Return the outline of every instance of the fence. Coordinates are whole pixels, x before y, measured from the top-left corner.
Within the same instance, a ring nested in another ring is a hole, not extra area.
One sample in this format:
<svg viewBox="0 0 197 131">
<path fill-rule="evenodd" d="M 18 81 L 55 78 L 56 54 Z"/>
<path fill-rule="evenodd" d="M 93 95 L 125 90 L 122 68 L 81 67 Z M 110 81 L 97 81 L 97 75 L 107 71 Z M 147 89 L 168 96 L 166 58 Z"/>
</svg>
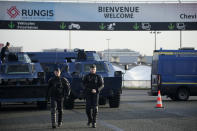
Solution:
<svg viewBox="0 0 197 131">
<path fill-rule="evenodd" d="M 122 87 L 131 88 L 151 88 L 151 83 L 150 82 L 152 81 L 148 80 L 124 80 L 126 81 L 122 81 Z"/>
</svg>

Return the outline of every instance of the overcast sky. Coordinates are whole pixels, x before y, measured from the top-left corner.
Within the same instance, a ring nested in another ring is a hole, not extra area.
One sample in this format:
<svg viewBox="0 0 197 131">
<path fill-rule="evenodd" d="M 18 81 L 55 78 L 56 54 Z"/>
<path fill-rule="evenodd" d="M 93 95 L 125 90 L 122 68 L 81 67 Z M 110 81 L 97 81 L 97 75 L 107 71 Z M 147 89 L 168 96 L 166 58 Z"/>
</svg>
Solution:
<svg viewBox="0 0 197 131">
<path fill-rule="evenodd" d="M 86 50 L 93 50 L 100 51 L 108 48 L 106 39 L 110 39 L 110 49 L 119 48 L 117 49 L 122 49 L 126 48 L 137 51 L 144 55 L 152 55 L 154 48 L 155 39 L 154 34 L 151 34 L 150 31 L 71 31 L 71 48 L 82 48 Z M 41 51 L 42 49 L 59 48 L 69 48 L 69 35 L 68 31 L 50 31 L 38 30 L 40 31 L 32 30 L 0 30 L 0 43 L 5 43 L 8 41 L 14 46 L 23 46 L 24 51 Z M 157 49 L 163 48 L 164 49 L 178 49 L 180 46 L 180 31 L 161 31 L 161 33 L 157 35 Z M 197 31 L 182 31 L 182 47 L 195 47 L 197 50 Z"/>
</svg>

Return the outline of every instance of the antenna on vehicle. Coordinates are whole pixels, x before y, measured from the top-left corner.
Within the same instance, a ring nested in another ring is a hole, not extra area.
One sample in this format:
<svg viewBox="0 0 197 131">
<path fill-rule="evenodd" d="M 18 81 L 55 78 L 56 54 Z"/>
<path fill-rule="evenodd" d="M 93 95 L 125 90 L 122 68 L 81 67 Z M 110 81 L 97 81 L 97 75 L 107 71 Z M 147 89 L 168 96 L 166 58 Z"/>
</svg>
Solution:
<svg viewBox="0 0 197 131">
<path fill-rule="evenodd" d="M 55 51 L 56 52 L 55 63 L 56 65 L 57 63 L 57 47 Z"/>
</svg>

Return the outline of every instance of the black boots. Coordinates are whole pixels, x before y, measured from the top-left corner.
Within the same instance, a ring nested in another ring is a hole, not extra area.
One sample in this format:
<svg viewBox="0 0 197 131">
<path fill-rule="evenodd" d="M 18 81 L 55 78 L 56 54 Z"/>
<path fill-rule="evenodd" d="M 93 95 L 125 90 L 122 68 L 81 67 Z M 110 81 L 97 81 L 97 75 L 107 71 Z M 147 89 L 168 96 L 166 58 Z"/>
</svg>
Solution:
<svg viewBox="0 0 197 131">
<path fill-rule="evenodd" d="M 52 128 L 55 129 L 56 127 L 56 113 L 54 108 L 52 108 L 51 110 L 51 114 Z"/>
<path fill-rule="evenodd" d="M 91 127 L 90 126 L 92 123 L 92 128 L 96 128 L 96 123 L 95 123 L 88 121 L 87 126 Z"/>
<path fill-rule="evenodd" d="M 62 126 L 62 118 L 63 110 L 59 110 L 58 113 L 58 127 Z"/>
<path fill-rule="evenodd" d="M 57 126 L 56 125 L 56 123 L 52 123 L 52 127 L 54 130 Z M 58 122 L 58 127 L 61 127 L 62 126 L 62 122 Z"/>
<path fill-rule="evenodd" d="M 96 128 L 96 123 L 92 123 L 92 128 Z"/>
<path fill-rule="evenodd" d="M 88 120 L 87 126 L 91 126 L 90 125 L 92 122 Z"/>
<path fill-rule="evenodd" d="M 54 123 L 52 123 L 52 128 L 55 129 L 56 128 L 56 124 Z"/>
<path fill-rule="evenodd" d="M 98 106 L 94 107 L 93 107 L 93 111 L 91 111 L 92 109 L 90 107 L 86 107 L 86 112 L 88 119 L 87 127 L 88 125 L 89 127 L 92 122 L 92 128 L 96 128 L 96 122 L 98 111 Z"/>
<path fill-rule="evenodd" d="M 94 107 L 93 109 L 92 118 L 93 116 L 92 123 L 92 127 L 95 128 L 96 128 L 96 123 L 98 111 L 98 106 Z"/>
<path fill-rule="evenodd" d="M 89 127 L 92 122 L 92 115 L 91 108 L 90 107 L 86 107 L 86 112 L 88 119 L 87 127 L 88 125 Z"/>
<path fill-rule="evenodd" d="M 58 122 L 58 127 L 61 127 L 62 126 L 62 122 Z"/>
</svg>

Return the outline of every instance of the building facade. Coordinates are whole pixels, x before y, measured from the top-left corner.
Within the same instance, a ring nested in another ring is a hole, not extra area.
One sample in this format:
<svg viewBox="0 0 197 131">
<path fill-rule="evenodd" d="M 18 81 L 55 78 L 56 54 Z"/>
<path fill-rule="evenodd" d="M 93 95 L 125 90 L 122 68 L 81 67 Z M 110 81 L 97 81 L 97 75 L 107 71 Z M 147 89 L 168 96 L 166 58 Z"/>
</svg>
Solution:
<svg viewBox="0 0 197 131">
<path fill-rule="evenodd" d="M 138 62 L 138 58 L 140 55 L 140 53 L 129 49 L 108 49 L 110 50 L 105 50 L 100 52 L 101 56 L 101 57 L 103 60 L 113 62 L 111 63 L 127 64 L 137 63 Z"/>
</svg>

